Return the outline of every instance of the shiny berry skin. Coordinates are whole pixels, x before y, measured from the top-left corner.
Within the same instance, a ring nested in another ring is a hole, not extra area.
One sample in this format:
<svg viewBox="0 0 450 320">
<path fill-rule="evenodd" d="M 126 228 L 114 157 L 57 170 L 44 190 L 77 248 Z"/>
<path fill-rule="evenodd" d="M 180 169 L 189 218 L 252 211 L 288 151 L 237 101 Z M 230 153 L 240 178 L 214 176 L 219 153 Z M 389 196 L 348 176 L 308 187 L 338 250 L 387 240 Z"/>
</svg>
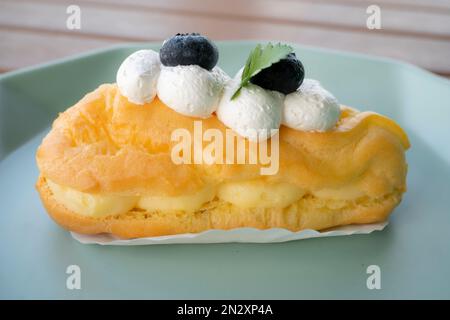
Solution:
<svg viewBox="0 0 450 320">
<path fill-rule="evenodd" d="M 211 70 L 217 63 L 218 59 L 218 50 L 215 44 L 213 43 L 207 38 L 197 33 L 191 33 L 189 34 L 177 34 L 164 42 L 162 47 L 160 50 L 160 59 L 162 64 L 166 66 L 191 65 L 197 65 L 207 70 Z"/>
<path fill-rule="evenodd" d="M 295 53 L 290 53 L 287 57 L 274 64 L 267 68 L 262 70 L 250 79 L 250 82 L 263 88 L 266 89 L 280 92 L 284 94 L 288 94 L 296 91 L 302 83 L 304 79 L 304 68 L 301 62 L 296 57 Z"/>
</svg>

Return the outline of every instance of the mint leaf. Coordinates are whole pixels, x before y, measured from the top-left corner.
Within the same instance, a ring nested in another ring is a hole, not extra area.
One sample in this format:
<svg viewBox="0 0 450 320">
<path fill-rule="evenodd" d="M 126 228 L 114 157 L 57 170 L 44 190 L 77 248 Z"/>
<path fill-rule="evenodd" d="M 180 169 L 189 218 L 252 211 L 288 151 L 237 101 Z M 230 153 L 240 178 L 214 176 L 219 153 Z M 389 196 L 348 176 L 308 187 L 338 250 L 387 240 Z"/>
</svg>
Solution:
<svg viewBox="0 0 450 320">
<path fill-rule="evenodd" d="M 257 74 L 262 70 L 267 68 L 284 58 L 289 54 L 293 52 L 293 48 L 288 45 L 284 45 L 279 43 L 274 45 L 272 43 L 268 43 L 264 48 L 260 43 L 251 51 L 245 65 L 244 69 L 242 73 L 240 85 L 231 98 L 231 101 L 238 96 L 242 88 L 248 84 L 251 78 Z"/>
</svg>

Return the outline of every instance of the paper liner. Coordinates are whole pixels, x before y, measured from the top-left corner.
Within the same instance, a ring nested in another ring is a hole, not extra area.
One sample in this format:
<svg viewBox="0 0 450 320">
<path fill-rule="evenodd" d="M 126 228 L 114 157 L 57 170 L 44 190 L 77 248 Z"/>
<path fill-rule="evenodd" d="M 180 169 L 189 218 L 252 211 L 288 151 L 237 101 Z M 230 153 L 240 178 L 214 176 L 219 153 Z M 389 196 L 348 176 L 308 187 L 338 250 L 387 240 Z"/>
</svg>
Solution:
<svg viewBox="0 0 450 320">
<path fill-rule="evenodd" d="M 321 232 L 309 229 L 293 232 L 286 229 L 275 228 L 264 230 L 260 230 L 253 228 L 240 228 L 229 230 L 209 230 L 199 233 L 190 233 L 164 236 L 141 238 L 122 240 L 110 234 L 87 235 L 71 232 L 72 237 L 78 241 L 84 244 L 117 245 L 143 245 L 166 244 L 182 244 L 205 243 L 228 243 L 232 242 L 255 243 L 271 243 L 282 242 L 312 238 L 350 235 L 355 234 L 368 234 L 374 231 L 379 231 L 384 229 L 388 222 L 381 222 L 381 223 L 358 225 L 350 225 L 338 227 Z"/>
</svg>

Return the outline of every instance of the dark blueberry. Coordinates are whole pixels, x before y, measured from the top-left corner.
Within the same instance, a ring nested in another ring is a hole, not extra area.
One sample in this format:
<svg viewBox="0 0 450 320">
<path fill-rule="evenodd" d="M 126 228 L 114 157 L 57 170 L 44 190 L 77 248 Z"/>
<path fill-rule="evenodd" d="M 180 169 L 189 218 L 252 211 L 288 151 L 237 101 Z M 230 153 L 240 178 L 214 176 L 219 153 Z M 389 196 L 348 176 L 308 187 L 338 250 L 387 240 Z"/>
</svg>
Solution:
<svg viewBox="0 0 450 320">
<path fill-rule="evenodd" d="M 287 94 L 294 92 L 302 83 L 304 79 L 304 68 L 301 62 L 296 57 L 295 53 L 290 53 L 287 57 L 274 64 L 267 68 L 262 70 L 250 79 L 250 82 L 268 90 L 272 90 Z"/>
<path fill-rule="evenodd" d="M 191 33 L 189 34 L 177 34 L 171 38 L 165 41 L 160 51 L 160 59 L 162 64 L 166 66 L 189 65 L 197 65 L 205 69 L 210 70 L 217 64 L 218 58 L 218 50 L 215 44 L 213 43 L 207 38 L 197 33 Z"/>
</svg>

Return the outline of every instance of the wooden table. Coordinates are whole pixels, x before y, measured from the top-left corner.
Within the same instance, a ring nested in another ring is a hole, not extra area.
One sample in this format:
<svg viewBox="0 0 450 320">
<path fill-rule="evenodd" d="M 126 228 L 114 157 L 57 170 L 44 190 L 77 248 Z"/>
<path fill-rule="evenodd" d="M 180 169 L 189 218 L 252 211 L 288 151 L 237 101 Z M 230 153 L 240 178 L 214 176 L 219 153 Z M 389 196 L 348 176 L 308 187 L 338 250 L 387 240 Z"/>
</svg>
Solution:
<svg viewBox="0 0 450 320">
<path fill-rule="evenodd" d="M 260 39 L 288 41 L 309 45 L 390 57 L 409 62 L 446 77 L 450 77 L 450 0 L 244 0 L 213 1 L 209 0 L 74 0 L 0 0 L 0 73 L 120 42 L 161 40 L 179 32 L 200 32 L 216 40 L 229 39 Z M 69 16 L 66 11 L 70 4 L 77 4 L 81 10 L 81 29 L 69 30 L 65 24 Z M 368 17 L 367 8 L 373 4 L 378 5 L 381 10 L 381 30 L 368 30 L 366 23 Z"/>
</svg>

